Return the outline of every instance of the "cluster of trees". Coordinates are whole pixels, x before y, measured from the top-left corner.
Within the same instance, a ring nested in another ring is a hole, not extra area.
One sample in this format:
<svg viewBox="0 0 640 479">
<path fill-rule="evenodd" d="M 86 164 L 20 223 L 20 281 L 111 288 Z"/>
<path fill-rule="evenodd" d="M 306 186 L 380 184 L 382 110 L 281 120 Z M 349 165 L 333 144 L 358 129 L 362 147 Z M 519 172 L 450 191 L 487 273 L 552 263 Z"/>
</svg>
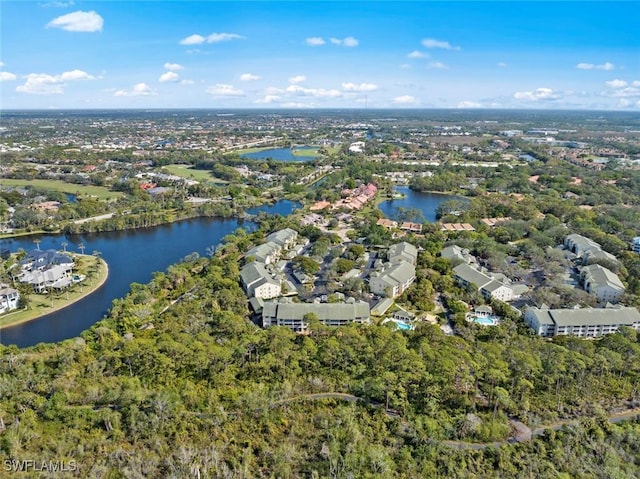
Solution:
<svg viewBox="0 0 640 479">
<path fill-rule="evenodd" d="M 127 297 L 115 301 L 108 317 L 81 335 L 83 339 L 22 350 L 0 345 L 0 455 L 14 460 L 42 456 L 78 462 L 77 477 L 184 477 L 198 473 L 206 477 L 467 477 L 471 474 L 496 477 L 626 477 L 638 474 L 637 451 L 640 424 L 610 425 L 602 420 L 584 422 L 563 431 L 549 432 L 529 443 L 477 450 L 456 450 L 468 441 L 501 441 L 510 434 L 509 418 L 515 417 L 534 427 L 584 415 L 602 419 L 604 411 L 639 395 L 640 381 L 640 343 L 633 329 L 591 343 L 566 337 L 550 342 L 527 334 L 523 325 L 512 319 L 495 328 L 476 327 L 466 336 L 445 336 L 438 327 L 424 324 L 404 334 L 383 326 L 317 327 L 310 336 L 298 336 L 284 328 L 261 329 L 248 321 L 246 297 L 238 285 L 241 252 L 262 238 L 265 230 L 249 233 L 241 230 L 229 236 L 211 258 L 189 258 L 156 275 L 148 285 L 134 284 Z M 446 261 L 427 255 L 418 267 L 427 272 L 418 287 L 428 293 L 429 283 L 440 286 L 448 266 Z M 427 251 L 437 247 L 424 239 Z M 353 403 L 343 398 L 361 398 Z"/>
</svg>

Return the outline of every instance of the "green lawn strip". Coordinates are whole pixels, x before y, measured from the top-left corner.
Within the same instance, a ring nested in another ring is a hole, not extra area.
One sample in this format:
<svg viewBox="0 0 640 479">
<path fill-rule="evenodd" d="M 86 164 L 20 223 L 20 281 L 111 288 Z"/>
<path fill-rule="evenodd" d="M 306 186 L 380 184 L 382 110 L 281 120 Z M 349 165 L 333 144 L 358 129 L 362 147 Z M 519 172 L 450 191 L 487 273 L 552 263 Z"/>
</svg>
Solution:
<svg viewBox="0 0 640 479">
<path fill-rule="evenodd" d="M 206 182 L 212 181 L 214 179 L 212 176 L 210 171 L 206 170 L 201 170 L 185 165 L 174 164 L 172 165 L 163 166 L 163 168 L 171 174 L 182 177 L 182 178 L 193 179 L 197 181 Z"/>
<path fill-rule="evenodd" d="M 111 191 L 108 188 L 99 186 L 90 186 L 68 183 L 58 180 L 35 179 L 31 180 L 19 179 L 11 179 L 1 178 L 0 185 L 4 187 L 10 186 L 15 187 L 26 187 L 31 186 L 41 188 L 47 190 L 73 194 L 81 196 L 94 196 L 100 199 L 110 200 L 115 199 L 124 195 L 124 193 Z"/>
</svg>

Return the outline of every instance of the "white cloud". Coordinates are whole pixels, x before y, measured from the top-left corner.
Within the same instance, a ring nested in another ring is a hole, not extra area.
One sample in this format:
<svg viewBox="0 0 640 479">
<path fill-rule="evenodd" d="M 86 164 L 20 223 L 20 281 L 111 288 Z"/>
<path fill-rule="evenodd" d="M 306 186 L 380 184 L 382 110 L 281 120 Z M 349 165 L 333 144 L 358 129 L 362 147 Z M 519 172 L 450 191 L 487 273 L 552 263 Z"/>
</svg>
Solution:
<svg viewBox="0 0 640 479">
<path fill-rule="evenodd" d="M 482 108 L 483 104 L 473 101 L 462 101 L 458 103 L 457 108 L 467 109 L 468 108 Z"/>
<path fill-rule="evenodd" d="M 400 67 L 402 69 L 411 69 L 412 67 L 412 65 L 408 64 L 401 64 Z"/>
<path fill-rule="evenodd" d="M 559 97 L 559 95 L 551 89 L 542 87 L 537 89 L 533 91 L 528 91 L 518 92 L 514 93 L 513 97 L 520 100 L 537 101 L 546 101 L 557 100 Z"/>
<path fill-rule="evenodd" d="M 74 5 L 75 4 L 73 0 L 71 0 L 67 2 L 59 1 L 48 2 L 40 5 L 43 7 L 64 8 L 66 8 Z"/>
<path fill-rule="evenodd" d="M 246 38 L 238 34 L 232 33 L 211 33 L 207 38 L 207 43 L 217 43 L 225 41 L 230 41 L 236 39 L 243 39 Z"/>
<path fill-rule="evenodd" d="M 259 104 L 271 104 L 277 102 L 281 99 L 281 97 L 277 95 L 265 95 L 263 98 L 255 100 L 254 103 Z"/>
<path fill-rule="evenodd" d="M 300 96 L 307 96 L 319 98 L 336 98 L 342 96 L 342 92 L 338 90 L 334 89 L 312 88 L 305 88 L 299 85 L 293 84 L 287 87 L 285 91 L 288 93 L 294 94 Z"/>
<path fill-rule="evenodd" d="M 86 80 L 95 80 L 96 77 L 77 69 L 57 75 L 53 75 L 41 73 L 34 73 L 26 75 L 26 82 L 22 85 L 16 87 L 16 91 L 21 93 L 47 95 L 52 94 L 62 94 L 67 81 Z"/>
<path fill-rule="evenodd" d="M 313 103 L 308 103 L 310 104 L 298 102 L 286 102 L 288 103 L 283 103 L 281 106 L 285 108 L 293 108 L 297 109 L 308 108 L 314 108 L 317 106 Z"/>
<path fill-rule="evenodd" d="M 288 81 L 293 84 L 297 84 L 306 81 L 306 76 L 302 75 L 298 75 L 289 78 Z"/>
<path fill-rule="evenodd" d="M 164 73 L 159 77 L 158 81 L 163 83 L 168 82 L 178 82 L 179 80 L 179 74 L 176 73 L 172 71 L 169 71 Z"/>
<path fill-rule="evenodd" d="M 504 68 L 508 66 L 507 63 L 503 62 L 498 62 L 497 65 L 499 67 Z"/>
<path fill-rule="evenodd" d="M 430 38 L 421 40 L 422 45 L 426 48 L 438 48 L 448 50 L 460 50 L 461 48 L 457 46 L 452 46 L 448 41 L 442 41 Z"/>
<path fill-rule="evenodd" d="M 435 62 L 431 62 L 426 66 L 430 69 L 449 69 L 449 67 L 445 64 L 441 62 L 437 61 Z"/>
<path fill-rule="evenodd" d="M 237 88 L 232 85 L 226 84 L 218 84 L 208 87 L 205 91 L 209 94 L 216 96 L 228 97 L 233 96 L 243 96 L 244 92 Z"/>
<path fill-rule="evenodd" d="M 119 90 L 114 93 L 114 96 L 119 97 L 147 96 L 157 95 L 157 93 L 150 88 L 146 83 L 138 83 L 130 90 Z"/>
<path fill-rule="evenodd" d="M 321 37 L 308 37 L 310 38 L 306 38 L 305 43 L 310 46 L 320 46 L 326 44 L 325 40 Z"/>
<path fill-rule="evenodd" d="M 576 68 L 584 70 L 601 70 L 610 71 L 615 69 L 615 65 L 609 62 L 606 62 L 602 64 L 584 63 L 577 63 Z"/>
<path fill-rule="evenodd" d="M 249 73 L 245 73 L 240 75 L 240 81 L 246 81 L 244 82 L 251 81 L 256 81 L 261 79 L 261 77 L 260 76 Z"/>
<path fill-rule="evenodd" d="M 630 106 L 631 105 L 631 101 L 625 98 L 622 98 L 617 102 L 616 107 L 621 108 L 626 108 Z"/>
<path fill-rule="evenodd" d="M 0 81 L 12 81 L 17 79 L 16 75 L 9 72 L 0 72 Z"/>
<path fill-rule="evenodd" d="M 634 80 L 632 83 L 633 86 L 636 87 L 640 87 L 640 80 Z"/>
<path fill-rule="evenodd" d="M 164 66 L 165 69 L 171 71 L 179 71 L 184 69 L 185 68 L 181 65 L 176 63 L 165 63 Z"/>
<path fill-rule="evenodd" d="M 355 38 L 350 36 L 343 39 L 332 37 L 329 39 L 330 43 L 334 44 L 335 45 L 341 45 L 347 47 L 355 47 L 359 45 L 359 41 Z"/>
<path fill-rule="evenodd" d="M 358 84 L 352 83 L 342 83 L 342 87 L 345 91 L 354 92 L 363 92 L 374 91 L 378 89 L 378 87 L 376 84 L 368 83 L 362 83 Z"/>
<path fill-rule="evenodd" d="M 46 27 L 60 28 L 67 31 L 80 32 L 93 32 L 102 31 L 104 21 L 102 17 L 94 11 L 85 12 L 83 11 L 76 11 L 56 18 L 49 22 Z"/>
<path fill-rule="evenodd" d="M 184 79 L 180 81 L 180 84 L 185 85 L 191 85 L 195 83 L 193 80 L 185 79 Z"/>
<path fill-rule="evenodd" d="M 4 62 L 0 61 L 0 68 L 1 68 L 5 66 Z"/>
<path fill-rule="evenodd" d="M 83 71 L 77 69 L 72 71 L 67 72 L 63 72 L 60 76 L 60 81 L 77 80 L 93 80 L 97 78 Z"/>
<path fill-rule="evenodd" d="M 276 87 L 269 87 L 265 89 L 265 94 L 268 95 L 278 95 L 284 93 L 284 90 L 281 89 Z"/>
<path fill-rule="evenodd" d="M 204 43 L 206 39 L 202 36 L 197 34 L 193 34 L 183 39 L 179 42 L 182 45 L 198 45 Z"/>
<path fill-rule="evenodd" d="M 614 98 L 635 97 L 640 97 L 640 88 L 636 87 L 629 86 L 629 87 L 620 88 L 620 87 L 614 89 L 610 91 L 604 92 L 601 95 Z"/>
<path fill-rule="evenodd" d="M 606 81 L 605 84 L 609 87 L 617 89 L 626 87 L 628 85 L 627 81 L 616 79 L 610 81 Z"/>
<path fill-rule="evenodd" d="M 242 39 L 246 38 L 238 34 L 232 33 L 212 33 L 206 37 L 198 34 L 194 34 L 187 37 L 178 42 L 182 45 L 199 45 L 205 43 L 217 43 L 226 41 L 230 41 L 236 39 Z"/>
<path fill-rule="evenodd" d="M 342 41 L 342 45 L 346 47 L 355 47 L 359 45 L 359 41 L 355 38 L 350 36 L 345 38 Z"/>
<path fill-rule="evenodd" d="M 417 102 L 416 98 L 410 95 L 404 95 L 396 97 L 392 100 L 392 103 L 397 104 L 406 104 L 404 105 L 411 104 L 416 104 Z"/>
<path fill-rule="evenodd" d="M 430 56 L 428 53 L 422 52 L 418 50 L 414 50 L 408 54 L 408 58 L 416 59 L 429 58 Z"/>
</svg>

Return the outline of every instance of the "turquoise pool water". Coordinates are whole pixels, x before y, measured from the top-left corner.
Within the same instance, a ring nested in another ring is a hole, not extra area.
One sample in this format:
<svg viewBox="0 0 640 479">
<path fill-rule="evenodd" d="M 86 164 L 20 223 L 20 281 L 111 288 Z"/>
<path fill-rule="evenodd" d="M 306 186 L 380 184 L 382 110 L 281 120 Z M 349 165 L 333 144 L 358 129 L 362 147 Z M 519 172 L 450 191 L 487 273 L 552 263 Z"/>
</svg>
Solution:
<svg viewBox="0 0 640 479">
<path fill-rule="evenodd" d="M 396 324 L 399 329 L 404 330 L 411 330 L 412 328 L 412 326 L 411 325 L 400 320 L 393 320 Z"/>
<path fill-rule="evenodd" d="M 494 326 L 498 324 L 498 318 L 489 316 L 490 317 L 472 317 L 472 319 L 475 323 L 487 326 Z"/>
<path fill-rule="evenodd" d="M 392 322 L 396 325 L 397 329 L 404 330 L 411 330 L 414 328 L 411 324 L 401 320 L 397 319 L 388 318 L 384 320 L 382 324 L 389 323 L 387 322 Z"/>
</svg>

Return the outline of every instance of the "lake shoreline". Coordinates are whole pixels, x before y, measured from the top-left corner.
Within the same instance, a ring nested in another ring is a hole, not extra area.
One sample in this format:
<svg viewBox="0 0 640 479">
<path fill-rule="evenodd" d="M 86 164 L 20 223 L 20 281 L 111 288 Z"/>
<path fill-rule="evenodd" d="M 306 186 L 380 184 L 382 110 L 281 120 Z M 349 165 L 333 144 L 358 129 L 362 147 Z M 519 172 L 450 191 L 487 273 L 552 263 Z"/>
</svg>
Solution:
<svg viewBox="0 0 640 479">
<path fill-rule="evenodd" d="M 102 274 L 98 277 L 98 281 L 85 292 L 81 293 L 78 297 L 48 309 L 32 317 L 27 317 L 12 321 L 2 322 L 13 314 L 23 312 L 26 310 L 18 310 L 0 317 L 0 331 L 6 328 L 8 328 L 29 322 L 40 318 L 47 315 L 64 309 L 72 305 L 98 291 L 106 282 L 109 276 L 109 267 L 107 262 L 104 259 L 100 258 L 98 260 L 102 266 L 101 270 Z M 80 256 L 91 256 L 89 255 L 77 255 Z"/>
</svg>

